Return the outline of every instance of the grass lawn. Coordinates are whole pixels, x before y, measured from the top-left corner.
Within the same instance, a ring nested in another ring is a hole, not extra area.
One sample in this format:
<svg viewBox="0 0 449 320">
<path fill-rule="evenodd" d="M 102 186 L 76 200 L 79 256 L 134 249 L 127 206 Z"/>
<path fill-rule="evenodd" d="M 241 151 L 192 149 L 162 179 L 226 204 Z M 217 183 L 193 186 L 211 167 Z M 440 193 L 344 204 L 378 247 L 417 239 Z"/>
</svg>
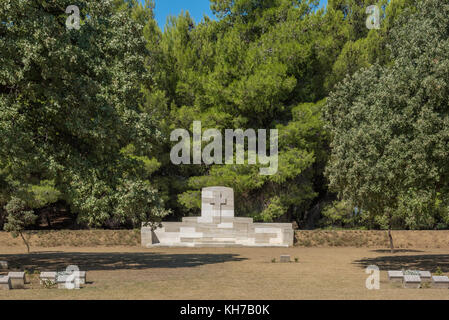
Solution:
<svg viewBox="0 0 449 320">
<path fill-rule="evenodd" d="M 449 256 L 447 249 L 426 249 L 404 250 L 394 255 L 385 250 L 370 248 L 302 248 L 298 247 L 285 249 L 272 248 L 192 249 L 147 249 L 136 247 L 65 247 L 33 249 L 34 253 L 26 255 L 23 247 L 0 246 L 0 260 L 7 260 L 12 267 L 18 266 L 31 272 L 59 270 L 71 265 L 78 265 L 81 270 L 87 271 L 87 285 L 80 290 L 72 291 L 40 288 L 35 276 L 25 290 L 0 291 L 0 299 L 190 299 L 217 299 L 221 300 L 238 299 L 449 299 L 449 290 L 425 289 L 404 289 L 387 281 L 386 271 L 405 268 L 435 271 L 439 266 L 445 273 L 449 273 Z M 381 290 L 371 291 L 366 289 L 365 282 L 368 276 L 364 267 L 375 264 L 381 269 Z M 272 263 L 273 258 L 279 259 L 281 254 L 291 254 L 293 262 L 295 257 L 299 258 L 299 263 L 292 262 L 288 264 Z"/>
</svg>

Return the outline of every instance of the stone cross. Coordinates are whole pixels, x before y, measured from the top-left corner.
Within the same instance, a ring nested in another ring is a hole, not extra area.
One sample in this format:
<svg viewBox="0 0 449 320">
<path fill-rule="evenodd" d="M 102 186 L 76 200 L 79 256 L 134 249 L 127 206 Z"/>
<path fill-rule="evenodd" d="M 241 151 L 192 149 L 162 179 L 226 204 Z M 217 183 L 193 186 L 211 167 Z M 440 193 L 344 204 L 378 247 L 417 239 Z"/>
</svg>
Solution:
<svg viewBox="0 0 449 320">
<path fill-rule="evenodd" d="M 213 210 L 216 210 L 220 212 L 220 216 L 221 214 L 221 206 L 226 204 L 227 202 L 227 200 L 220 191 L 215 191 L 213 195 L 214 197 L 210 202 L 213 206 Z"/>
<path fill-rule="evenodd" d="M 202 214 L 201 221 L 211 223 L 214 218 L 219 218 L 220 224 L 223 217 L 230 218 L 234 218 L 234 196 L 232 188 L 220 187 L 210 187 L 202 189 Z"/>
</svg>

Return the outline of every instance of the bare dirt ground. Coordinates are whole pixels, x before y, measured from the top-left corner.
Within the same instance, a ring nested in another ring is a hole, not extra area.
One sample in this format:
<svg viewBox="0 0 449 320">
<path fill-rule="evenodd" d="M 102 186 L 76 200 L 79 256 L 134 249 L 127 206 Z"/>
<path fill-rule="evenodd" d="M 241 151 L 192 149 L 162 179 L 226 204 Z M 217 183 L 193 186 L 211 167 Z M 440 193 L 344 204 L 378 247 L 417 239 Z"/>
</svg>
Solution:
<svg viewBox="0 0 449 320">
<path fill-rule="evenodd" d="M 425 289 L 405 289 L 387 282 L 386 271 L 405 268 L 435 271 L 439 266 L 445 274 L 449 273 L 449 250 L 440 248 L 405 250 L 392 254 L 386 250 L 371 248 L 303 248 L 299 247 L 284 249 L 273 248 L 193 249 L 147 249 L 136 247 L 75 247 L 33 248 L 34 253 L 25 255 L 23 246 L 4 246 L 0 245 L 0 260 L 7 260 L 12 267 L 28 270 L 31 274 L 38 271 L 64 270 L 68 265 L 78 265 L 80 269 L 87 271 L 87 285 L 80 290 L 43 289 L 38 285 L 36 276 L 28 276 L 31 281 L 25 290 L 0 291 L 0 299 L 184 299 L 207 300 L 254 299 L 258 300 L 275 299 L 433 299 L 449 299 L 449 290 Z M 368 276 L 364 271 L 367 265 L 377 265 L 381 270 L 381 290 L 371 291 L 366 289 L 365 282 Z M 298 263 L 272 263 L 273 258 L 279 259 L 281 254 L 288 254 L 299 259 Z"/>
</svg>

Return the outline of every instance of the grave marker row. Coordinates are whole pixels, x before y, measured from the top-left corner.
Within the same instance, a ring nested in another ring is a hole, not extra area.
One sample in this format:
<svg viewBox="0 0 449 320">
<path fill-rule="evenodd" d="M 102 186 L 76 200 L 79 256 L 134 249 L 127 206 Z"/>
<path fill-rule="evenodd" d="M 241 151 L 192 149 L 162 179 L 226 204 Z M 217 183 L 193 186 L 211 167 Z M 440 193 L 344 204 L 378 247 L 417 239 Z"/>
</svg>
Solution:
<svg viewBox="0 0 449 320">
<path fill-rule="evenodd" d="M 57 284 L 59 289 L 78 289 L 80 285 L 86 284 L 86 271 L 80 271 L 76 273 L 66 272 L 41 272 L 39 279 L 40 279 L 40 284 L 43 285 L 47 282 L 51 284 Z M 21 289 L 25 288 L 25 272 L 10 272 L 5 276 L 0 276 L 0 290 Z"/>
<path fill-rule="evenodd" d="M 388 271 L 388 278 L 390 282 L 399 282 L 403 283 L 404 288 L 421 288 L 423 283 L 431 283 L 433 288 L 449 289 L 449 277 L 445 276 L 434 276 L 428 271 L 406 270 L 408 271 Z"/>
</svg>

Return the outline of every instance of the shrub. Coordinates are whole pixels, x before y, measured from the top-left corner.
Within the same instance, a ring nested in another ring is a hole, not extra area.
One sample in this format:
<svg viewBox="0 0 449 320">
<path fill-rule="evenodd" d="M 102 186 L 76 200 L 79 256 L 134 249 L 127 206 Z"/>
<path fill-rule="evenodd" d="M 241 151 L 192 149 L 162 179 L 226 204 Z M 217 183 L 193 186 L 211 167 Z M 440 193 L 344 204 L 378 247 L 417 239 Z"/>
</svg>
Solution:
<svg viewBox="0 0 449 320">
<path fill-rule="evenodd" d="M 26 202 L 18 198 L 13 197 L 8 203 L 5 207 L 5 209 L 7 212 L 7 222 L 4 227 L 4 230 L 11 233 L 11 235 L 15 238 L 19 236 L 21 237 L 27 248 L 27 252 L 30 252 L 29 238 L 24 235 L 24 231 L 26 227 L 34 224 L 37 218 L 37 217 L 32 210 L 27 210 Z"/>
</svg>

